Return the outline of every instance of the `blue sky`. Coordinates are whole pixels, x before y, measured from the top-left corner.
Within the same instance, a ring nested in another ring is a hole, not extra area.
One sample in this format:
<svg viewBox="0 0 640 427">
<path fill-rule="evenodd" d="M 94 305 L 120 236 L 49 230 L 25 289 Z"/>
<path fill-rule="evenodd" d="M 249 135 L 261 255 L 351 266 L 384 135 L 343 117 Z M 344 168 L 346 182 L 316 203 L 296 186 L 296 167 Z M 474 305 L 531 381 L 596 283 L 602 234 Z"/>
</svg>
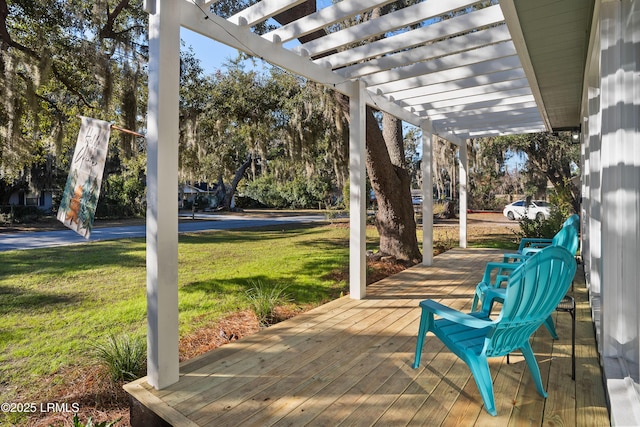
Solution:
<svg viewBox="0 0 640 427">
<path fill-rule="evenodd" d="M 222 64 L 229 59 L 234 59 L 237 55 L 238 51 L 223 44 L 200 35 L 185 28 L 181 28 L 181 38 L 186 44 L 185 48 L 192 47 L 196 56 L 201 62 L 202 67 L 206 73 L 211 73 L 222 67 Z M 316 0 L 317 8 L 320 9 L 331 5 L 333 0 Z M 288 44 L 296 44 L 297 42 L 293 41 Z"/>
<path fill-rule="evenodd" d="M 234 59 L 238 53 L 237 49 L 232 48 L 184 28 L 181 28 L 180 38 L 187 44 L 183 49 L 187 49 L 191 46 L 196 56 L 201 62 L 202 67 L 207 74 L 212 73 L 221 68 L 223 63 L 229 59 Z"/>
</svg>

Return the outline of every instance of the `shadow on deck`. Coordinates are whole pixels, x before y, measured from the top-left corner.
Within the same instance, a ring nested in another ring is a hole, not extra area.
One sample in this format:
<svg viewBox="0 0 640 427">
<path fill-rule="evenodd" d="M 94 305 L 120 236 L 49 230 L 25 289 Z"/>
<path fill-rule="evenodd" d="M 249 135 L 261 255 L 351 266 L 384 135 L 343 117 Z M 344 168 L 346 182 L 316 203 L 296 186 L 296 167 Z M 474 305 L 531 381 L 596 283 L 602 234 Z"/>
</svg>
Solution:
<svg viewBox="0 0 640 427">
<path fill-rule="evenodd" d="M 143 378 L 124 387 L 132 397 L 132 425 L 217 426 L 303 426 L 373 425 L 386 426 L 425 425 L 431 426 L 532 425 L 596 426 L 610 425 L 582 270 L 578 269 L 573 293 L 577 303 L 576 362 L 576 381 L 571 381 L 571 317 L 565 313 L 555 313 L 560 340 L 554 341 L 543 327 L 533 337 L 533 346 L 549 396 L 545 401 L 537 392 L 523 358 L 513 354 L 509 365 L 504 357 L 490 360 L 498 417 L 493 417 L 484 411 L 482 401 L 468 367 L 431 335 L 426 337 L 421 366 L 415 370 L 411 368 L 420 312 L 418 302 L 429 297 L 461 310 L 469 310 L 476 283 L 481 279 L 486 262 L 500 260 L 500 251 L 485 249 L 455 249 L 435 257 L 432 267 L 416 266 L 369 286 L 365 300 L 342 298 L 188 361 L 181 365 L 179 382 L 163 390 L 153 390 Z"/>
</svg>

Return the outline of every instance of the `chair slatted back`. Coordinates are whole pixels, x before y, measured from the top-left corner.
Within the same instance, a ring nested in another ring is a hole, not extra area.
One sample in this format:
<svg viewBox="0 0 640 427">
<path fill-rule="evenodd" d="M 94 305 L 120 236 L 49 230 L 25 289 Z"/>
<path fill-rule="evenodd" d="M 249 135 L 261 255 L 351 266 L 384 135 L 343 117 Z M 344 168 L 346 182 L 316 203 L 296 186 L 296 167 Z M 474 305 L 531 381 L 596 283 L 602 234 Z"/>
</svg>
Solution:
<svg viewBox="0 0 640 427">
<path fill-rule="evenodd" d="M 484 351 L 487 357 L 504 355 L 522 347 L 523 340 L 527 340 L 554 310 L 566 293 L 574 276 L 576 269 L 576 264 L 573 254 L 561 246 L 549 246 L 529 258 L 510 275 L 507 283 L 504 303 L 495 325 L 485 340 Z"/>
<path fill-rule="evenodd" d="M 576 252 L 579 244 L 578 236 L 579 230 L 579 216 L 573 213 L 563 224 L 563 226 L 559 232 L 552 238 L 552 245 L 564 247 L 574 256 Z"/>
</svg>

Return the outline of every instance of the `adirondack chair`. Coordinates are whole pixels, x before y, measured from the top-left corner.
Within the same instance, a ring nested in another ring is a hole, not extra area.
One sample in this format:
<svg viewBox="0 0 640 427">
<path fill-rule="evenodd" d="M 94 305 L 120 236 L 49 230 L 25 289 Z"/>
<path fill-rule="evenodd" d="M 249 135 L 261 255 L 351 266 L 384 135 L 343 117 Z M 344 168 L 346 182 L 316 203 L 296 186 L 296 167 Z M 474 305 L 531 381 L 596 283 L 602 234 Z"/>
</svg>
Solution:
<svg viewBox="0 0 640 427">
<path fill-rule="evenodd" d="M 525 260 L 541 250 L 541 247 L 527 247 L 522 255 L 510 254 L 505 254 L 505 259 L 510 256 L 513 262 L 493 263 L 488 263 L 482 281 L 477 285 L 472 306 L 472 311 L 476 311 L 479 300 L 489 300 L 488 310 L 491 311 L 494 301 L 502 302 L 504 299 L 505 289 L 500 285 L 507 280 L 509 273 Z M 562 228 L 552 239 L 552 246 L 558 246 L 566 248 L 574 256 L 578 248 L 579 217 L 574 214 L 567 219 Z M 572 333 L 571 337 L 572 343 L 572 363 L 571 378 L 575 380 L 575 301 L 572 296 L 566 295 L 557 306 L 555 310 L 569 313 L 572 320 Z M 559 339 L 553 318 L 551 315 L 545 320 L 544 325 L 554 340 Z M 494 270 L 498 270 L 493 281 L 491 275 Z M 506 360 L 509 362 L 509 355 Z"/>
<path fill-rule="evenodd" d="M 502 309 L 495 319 L 490 319 L 489 300 L 484 300 L 482 311 L 466 314 L 432 300 L 425 300 L 419 303 L 422 310 L 413 368 L 419 367 L 423 347 L 426 334 L 431 331 L 453 352 L 469 366 L 481 395 L 487 412 L 492 415 L 497 415 L 488 358 L 504 356 L 516 350 L 522 351 L 538 391 L 543 397 L 547 396 L 543 386 L 538 366 L 529 341 L 530 337 L 553 311 L 567 291 L 576 270 L 576 264 L 572 254 L 562 247 L 550 246 L 532 256 L 518 266 L 508 278 Z"/>
<path fill-rule="evenodd" d="M 482 281 L 477 285 L 472 304 L 472 311 L 476 310 L 480 300 L 484 299 L 487 292 L 491 290 L 494 296 L 494 300 L 500 300 L 500 295 L 504 293 L 504 289 L 500 287 L 507 279 L 509 274 L 522 262 L 535 253 L 541 250 L 543 247 L 525 247 L 522 254 L 504 254 L 503 263 L 490 263 L 486 266 Z M 579 217 L 574 214 L 569 217 L 564 223 L 561 229 L 550 242 L 549 246 L 560 246 L 565 248 L 571 253 L 575 255 L 578 248 Z M 558 338 L 551 318 L 546 324 L 554 339 Z M 493 279 L 492 276 L 494 270 L 497 270 Z"/>
<path fill-rule="evenodd" d="M 569 241 L 563 241 L 567 238 L 567 234 L 561 233 L 565 228 L 570 227 L 574 229 L 576 237 L 579 233 L 579 225 L 580 227 L 579 217 L 577 214 L 573 214 L 566 219 L 562 226 L 560 231 L 551 239 L 537 238 L 524 238 L 520 241 L 518 250 L 513 254 L 505 254 L 503 260 L 505 262 L 516 262 L 521 261 L 524 257 L 529 256 L 547 246 L 556 245 L 564 246 L 571 251 L 571 247 L 574 243 L 572 239 Z M 576 240 L 575 244 L 574 255 L 578 247 Z"/>
</svg>

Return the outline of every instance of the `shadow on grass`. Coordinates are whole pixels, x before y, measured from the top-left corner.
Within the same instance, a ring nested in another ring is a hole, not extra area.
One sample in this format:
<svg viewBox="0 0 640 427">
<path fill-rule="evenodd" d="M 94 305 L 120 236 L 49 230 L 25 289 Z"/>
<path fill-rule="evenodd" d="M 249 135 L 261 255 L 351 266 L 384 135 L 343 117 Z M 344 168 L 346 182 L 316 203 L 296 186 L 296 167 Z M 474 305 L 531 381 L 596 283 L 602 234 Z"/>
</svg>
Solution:
<svg viewBox="0 0 640 427">
<path fill-rule="evenodd" d="M 4 315 L 10 313 L 21 312 L 30 313 L 31 311 L 60 304 L 68 304 L 77 302 L 79 299 L 77 295 L 63 295 L 44 292 L 27 290 L 20 288 L 4 285 L 0 285 L 0 315 Z"/>
<path fill-rule="evenodd" d="M 276 241 L 293 237 L 300 234 L 304 234 L 314 233 L 319 235 L 323 234 L 322 227 L 326 227 L 326 223 L 317 223 L 301 224 L 297 223 L 295 224 L 284 224 L 247 228 L 238 228 L 230 230 L 211 230 L 194 233 L 184 233 L 179 235 L 179 242 L 182 244 L 210 244 L 218 242 L 229 243 L 245 243 L 249 241 L 257 242 L 262 241 L 272 240 Z"/>
<path fill-rule="evenodd" d="M 123 239 L 121 240 L 94 242 L 86 244 L 43 249 L 35 249 L 27 251 L 12 251 L 0 253 L 0 280 L 7 276 L 14 276 L 29 275 L 34 273 L 58 276 L 69 273 L 94 269 L 99 267 L 118 266 L 123 268 L 136 267 L 145 268 L 145 248 L 144 239 Z"/>
<path fill-rule="evenodd" d="M 185 285 L 180 288 L 180 292 L 189 293 L 197 293 L 201 292 L 206 294 L 245 293 L 259 282 L 268 287 L 286 287 L 284 292 L 290 300 L 296 304 L 303 304 L 316 303 L 335 298 L 343 291 L 342 286 L 340 289 L 326 286 L 301 284 L 291 277 L 275 277 L 262 274 L 221 280 L 215 279 L 194 282 Z"/>
</svg>

